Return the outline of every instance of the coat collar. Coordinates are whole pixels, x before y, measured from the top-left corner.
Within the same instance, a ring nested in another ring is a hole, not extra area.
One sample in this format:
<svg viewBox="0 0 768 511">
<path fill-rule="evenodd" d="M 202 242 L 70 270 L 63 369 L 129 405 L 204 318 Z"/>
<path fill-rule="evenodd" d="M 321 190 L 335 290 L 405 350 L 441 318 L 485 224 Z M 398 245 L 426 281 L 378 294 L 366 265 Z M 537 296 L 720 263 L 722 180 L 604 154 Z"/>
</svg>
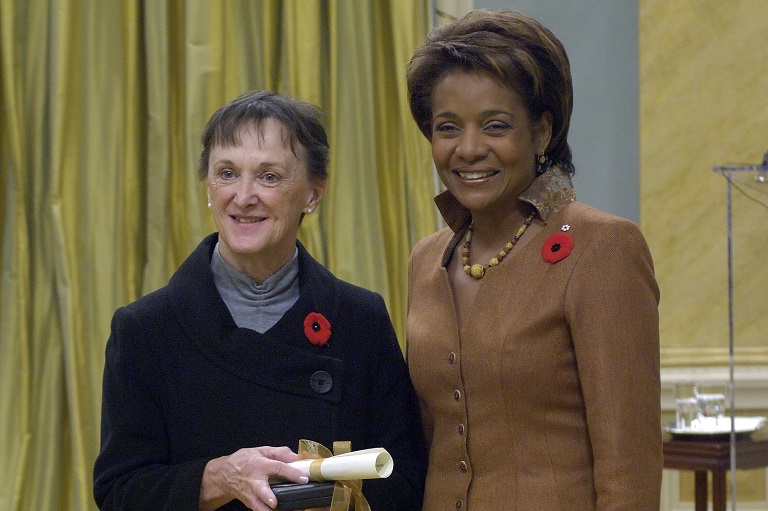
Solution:
<svg viewBox="0 0 768 511">
<path fill-rule="evenodd" d="M 187 337 L 201 353 L 217 365 L 231 373 L 276 389 L 304 395 L 308 390 L 303 379 L 295 378 L 302 373 L 323 370 L 337 375 L 342 361 L 325 355 L 328 350 L 324 347 L 312 345 L 304 334 L 303 319 L 311 312 L 320 312 L 334 325 L 338 312 L 338 280 L 312 257 L 298 240 L 300 298 L 273 327 L 263 334 L 237 326 L 214 283 L 210 262 L 219 235 L 215 233 L 206 237 L 182 264 L 171 278 L 168 285 L 170 304 L 174 317 Z M 312 397 L 333 400 L 341 399 L 340 392 L 331 391 L 326 395 Z"/>
<path fill-rule="evenodd" d="M 535 208 L 540 219 L 546 224 L 564 205 L 575 200 L 575 193 L 570 174 L 558 165 L 554 165 L 534 180 L 530 187 L 517 198 L 532 205 Z M 450 191 L 447 190 L 436 196 L 434 200 L 447 225 L 454 233 L 443 254 L 441 266 L 446 267 L 449 263 L 458 244 L 462 242 L 462 238 L 471 221 L 471 215 L 469 210 L 460 204 Z"/>
</svg>

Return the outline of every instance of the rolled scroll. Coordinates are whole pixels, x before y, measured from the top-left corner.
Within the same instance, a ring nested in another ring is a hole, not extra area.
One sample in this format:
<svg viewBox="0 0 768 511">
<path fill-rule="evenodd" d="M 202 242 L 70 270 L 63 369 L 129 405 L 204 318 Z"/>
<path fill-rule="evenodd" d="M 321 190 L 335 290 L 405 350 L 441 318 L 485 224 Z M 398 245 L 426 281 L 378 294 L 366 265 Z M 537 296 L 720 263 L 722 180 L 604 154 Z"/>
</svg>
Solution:
<svg viewBox="0 0 768 511">
<path fill-rule="evenodd" d="M 354 451 L 325 458 L 306 459 L 288 463 L 293 467 L 298 468 L 312 481 L 330 481 L 364 479 L 375 479 L 388 477 L 392 472 L 394 464 L 391 455 L 383 448 L 374 448 Z"/>
</svg>

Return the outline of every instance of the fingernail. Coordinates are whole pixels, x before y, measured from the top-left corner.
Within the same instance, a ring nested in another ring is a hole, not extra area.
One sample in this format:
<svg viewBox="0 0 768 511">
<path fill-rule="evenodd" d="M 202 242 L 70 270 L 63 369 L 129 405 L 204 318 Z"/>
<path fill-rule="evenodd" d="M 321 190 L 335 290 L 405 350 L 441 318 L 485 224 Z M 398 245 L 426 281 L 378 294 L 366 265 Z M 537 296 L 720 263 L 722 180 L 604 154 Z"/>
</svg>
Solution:
<svg viewBox="0 0 768 511">
<path fill-rule="evenodd" d="M 307 476 L 301 476 L 299 479 L 299 483 L 304 484 L 308 483 L 309 480 Z"/>
</svg>

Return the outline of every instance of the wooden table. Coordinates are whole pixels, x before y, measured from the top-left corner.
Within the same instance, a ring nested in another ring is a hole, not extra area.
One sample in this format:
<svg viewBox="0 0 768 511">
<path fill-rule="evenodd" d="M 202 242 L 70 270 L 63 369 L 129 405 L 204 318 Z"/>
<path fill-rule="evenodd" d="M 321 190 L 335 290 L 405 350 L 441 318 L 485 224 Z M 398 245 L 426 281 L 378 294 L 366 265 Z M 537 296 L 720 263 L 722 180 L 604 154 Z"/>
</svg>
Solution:
<svg viewBox="0 0 768 511">
<path fill-rule="evenodd" d="M 713 511 L 726 511 L 727 492 L 726 483 L 726 475 L 730 467 L 730 443 L 728 438 L 693 437 L 691 438 L 666 440 L 663 445 L 664 459 L 664 468 L 695 471 L 695 511 L 707 511 L 708 489 L 707 472 L 712 472 L 713 477 L 712 490 Z M 736 439 L 736 469 L 754 469 L 768 466 L 768 440 L 753 440 L 748 437 Z"/>
</svg>

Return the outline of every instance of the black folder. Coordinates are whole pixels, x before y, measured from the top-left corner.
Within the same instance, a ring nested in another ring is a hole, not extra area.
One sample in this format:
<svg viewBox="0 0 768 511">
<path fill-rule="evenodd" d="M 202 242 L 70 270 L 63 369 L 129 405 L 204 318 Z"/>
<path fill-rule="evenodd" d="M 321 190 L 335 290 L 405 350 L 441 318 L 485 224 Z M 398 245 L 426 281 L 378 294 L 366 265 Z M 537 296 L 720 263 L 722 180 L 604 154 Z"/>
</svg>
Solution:
<svg viewBox="0 0 768 511">
<path fill-rule="evenodd" d="M 311 482 L 306 484 L 285 483 L 281 484 L 276 484 L 271 487 L 277 499 L 277 504 L 276 511 L 286 511 L 301 510 L 309 508 L 322 507 L 330 506 L 333 494 L 334 482 Z"/>
</svg>

